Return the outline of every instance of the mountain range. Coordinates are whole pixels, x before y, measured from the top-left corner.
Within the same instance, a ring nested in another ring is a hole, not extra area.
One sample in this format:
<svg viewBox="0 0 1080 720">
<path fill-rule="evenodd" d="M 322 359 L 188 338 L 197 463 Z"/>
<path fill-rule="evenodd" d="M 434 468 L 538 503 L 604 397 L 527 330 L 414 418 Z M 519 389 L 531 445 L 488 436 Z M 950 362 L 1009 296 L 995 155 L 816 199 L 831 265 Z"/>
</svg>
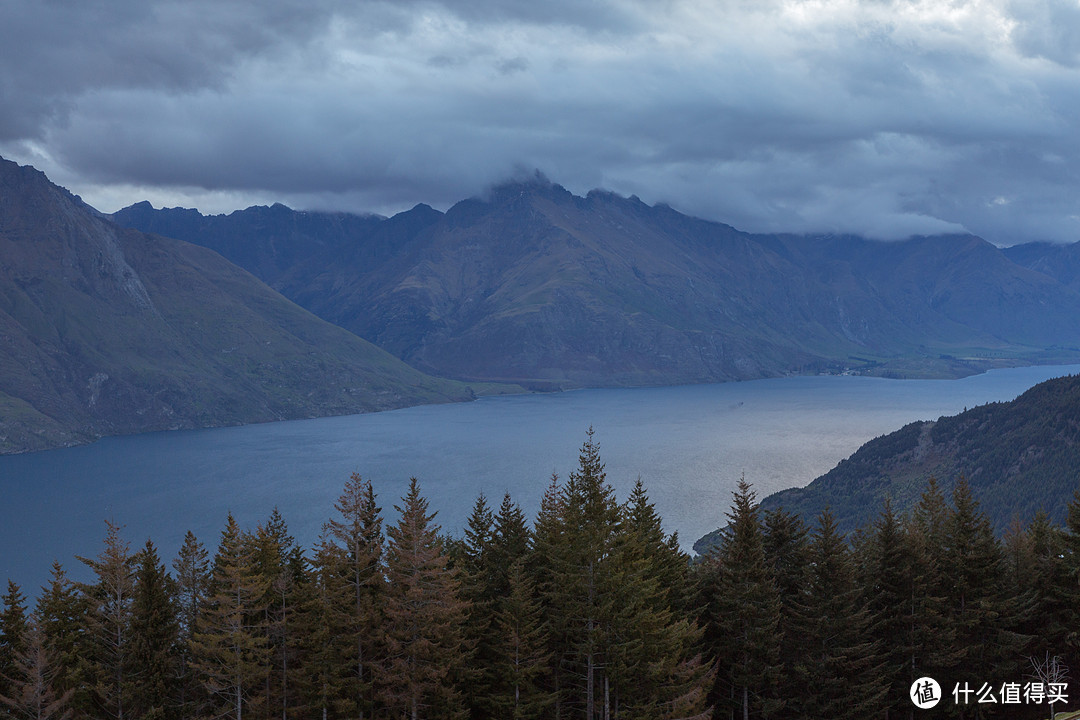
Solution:
<svg viewBox="0 0 1080 720">
<path fill-rule="evenodd" d="M 895 376 L 960 376 L 1000 365 L 1080 359 L 1080 295 L 1073 247 L 1026 245 L 1002 250 L 972 235 L 953 235 L 880 242 L 852 236 L 754 234 L 599 190 L 579 197 L 541 176 L 502 185 L 441 212 L 423 204 L 393 216 L 294 211 L 280 204 L 209 216 L 185 209 L 155 209 L 144 201 L 105 217 L 34 169 L 0 160 L 0 375 L 0 452 L 13 452 L 83 442 L 103 435 L 376 410 L 509 390 L 711 382 L 818 372 L 856 372 Z"/>
<path fill-rule="evenodd" d="M 786 489 L 763 498 L 759 506 L 765 511 L 781 508 L 798 514 L 810 525 L 826 507 L 833 515 L 840 532 L 849 533 L 876 520 L 888 497 L 896 514 L 903 513 L 917 503 L 930 477 L 934 477 L 947 496 L 958 477 L 965 477 L 980 507 L 999 533 L 1005 532 L 1015 519 L 1027 523 L 1040 510 L 1060 526 L 1064 524 L 1067 505 L 1080 488 L 1076 471 L 1080 464 L 1080 376 L 1069 376 L 1041 382 L 1012 401 L 987 404 L 933 421 L 911 423 L 896 431 L 871 440 L 830 471 L 804 487 Z M 719 541 L 719 530 L 698 540 L 694 550 L 703 553 Z"/>
<path fill-rule="evenodd" d="M 453 381 L 429 377 L 368 342 L 301 309 L 245 271 L 210 250 L 181 241 L 118 227 L 36 170 L 0 159 L 0 380 L 0 452 L 18 452 L 81 443 L 106 435 L 350 413 L 472 398 L 474 389 Z"/>
<path fill-rule="evenodd" d="M 972 235 L 918 237 L 892 243 L 851 236 L 762 235 L 683 215 L 671 208 L 596 190 L 581 198 L 538 175 L 529 181 L 506 184 L 440 212 L 424 204 L 389 218 L 293 211 L 279 204 L 210 217 L 185 209 L 155 209 L 141 202 L 111 216 L 117 224 L 205 245 L 249 270 L 294 302 L 392 353 L 421 371 L 461 380 L 514 382 L 534 388 L 700 383 L 807 373 L 852 371 L 893 376 L 960 376 L 998 365 L 1076 360 L 1080 355 L 1080 287 Z"/>
</svg>

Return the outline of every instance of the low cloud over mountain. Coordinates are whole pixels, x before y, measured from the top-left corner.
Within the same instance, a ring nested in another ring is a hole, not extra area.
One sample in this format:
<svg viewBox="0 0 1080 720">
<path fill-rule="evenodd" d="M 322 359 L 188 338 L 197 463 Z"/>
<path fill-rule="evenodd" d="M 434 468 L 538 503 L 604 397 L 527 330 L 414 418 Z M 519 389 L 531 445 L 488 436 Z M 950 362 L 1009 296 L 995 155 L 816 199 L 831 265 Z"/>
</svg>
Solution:
<svg viewBox="0 0 1080 720">
<path fill-rule="evenodd" d="M 423 200 L 441 209 L 512 175 L 516 167 L 540 167 L 578 194 L 598 185 L 756 232 L 850 232 L 881 238 L 968 231 L 997 244 L 1080 240 L 1074 199 L 1080 190 L 1080 99 L 1080 10 L 1060 0 L 793 2 L 716 3 L 609 0 L 588 3 L 315 1 L 62 4 L 15 0 L 0 7 L 0 153 L 37 166 L 102 210 L 115 210 L 137 197 L 216 212 L 257 203 L 393 214 Z"/>
</svg>

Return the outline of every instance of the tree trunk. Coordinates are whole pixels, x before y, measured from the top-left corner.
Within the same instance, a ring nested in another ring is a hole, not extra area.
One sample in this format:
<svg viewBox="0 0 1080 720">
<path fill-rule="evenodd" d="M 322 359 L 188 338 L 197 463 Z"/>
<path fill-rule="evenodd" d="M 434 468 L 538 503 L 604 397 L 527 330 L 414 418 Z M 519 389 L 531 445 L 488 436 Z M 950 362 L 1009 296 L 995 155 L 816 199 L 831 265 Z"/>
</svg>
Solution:
<svg viewBox="0 0 1080 720">
<path fill-rule="evenodd" d="M 363 692 L 363 640 L 358 636 L 357 643 L 358 654 L 357 659 L 357 675 L 361 691 L 361 698 L 359 712 L 359 720 L 364 720 L 364 705 L 366 701 L 366 696 L 368 694 Z"/>
<path fill-rule="evenodd" d="M 520 684 L 519 677 L 521 662 L 519 644 L 516 644 L 514 649 L 515 669 L 516 673 L 514 687 L 514 718 L 519 717 L 520 709 Z"/>
<path fill-rule="evenodd" d="M 586 694 L 586 720 L 595 720 L 594 656 L 592 644 L 594 620 L 590 617 L 587 622 L 587 633 L 588 639 L 587 649 Z"/>
<path fill-rule="evenodd" d="M 594 683 L 594 660 L 591 646 L 587 654 L 586 700 L 586 720 L 595 720 Z M 592 619 L 588 620 L 588 630 L 590 638 L 592 634 Z"/>
<path fill-rule="evenodd" d="M 554 682 L 555 688 L 555 720 L 561 720 L 561 705 L 560 682 L 560 675 L 558 669 L 558 664 L 556 663 Z"/>
</svg>

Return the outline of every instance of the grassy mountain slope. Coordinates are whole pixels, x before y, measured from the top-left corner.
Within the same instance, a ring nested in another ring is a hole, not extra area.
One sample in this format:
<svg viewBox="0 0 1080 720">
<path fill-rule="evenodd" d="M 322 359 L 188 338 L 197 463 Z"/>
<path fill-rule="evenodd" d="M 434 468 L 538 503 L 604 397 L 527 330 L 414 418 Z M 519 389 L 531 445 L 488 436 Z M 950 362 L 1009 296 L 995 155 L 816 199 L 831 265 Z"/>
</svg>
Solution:
<svg viewBox="0 0 1080 720">
<path fill-rule="evenodd" d="M 787 508 L 811 522 L 826 506 L 832 510 L 842 531 L 848 532 L 875 519 L 888 496 L 897 512 L 905 511 L 918 501 L 928 478 L 934 476 L 947 491 L 958 476 L 966 476 L 981 507 L 999 531 L 1004 531 L 1015 516 L 1026 522 L 1041 508 L 1057 523 L 1064 523 L 1066 507 L 1080 483 L 1080 375 L 1041 382 L 1011 402 L 989 404 L 931 422 L 914 422 L 899 430 L 870 441 L 828 473 L 804 487 L 785 490 L 762 499 L 762 509 Z M 712 542 L 707 535 L 694 546 L 706 547 Z"/>
<path fill-rule="evenodd" d="M 198 427 L 385 409 L 419 403 L 468 399 L 472 390 L 458 383 L 428 377 L 381 350 L 295 306 L 243 270 L 203 247 L 116 227 L 35 170 L 0 159 L 0 399 L 0 452 L 20 452 L 85 441 L 102 435 L 187 427 Z"/>
</svg>

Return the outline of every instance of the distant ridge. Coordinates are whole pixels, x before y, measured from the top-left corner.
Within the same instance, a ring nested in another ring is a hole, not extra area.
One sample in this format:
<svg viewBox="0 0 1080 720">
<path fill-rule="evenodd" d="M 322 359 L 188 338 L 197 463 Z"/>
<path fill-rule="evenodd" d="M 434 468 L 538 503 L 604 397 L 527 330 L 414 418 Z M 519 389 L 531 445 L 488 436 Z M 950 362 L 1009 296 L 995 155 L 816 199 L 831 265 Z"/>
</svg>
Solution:
<svg viewBox="0 0 1080 720">
<path fill-rule="evenodd" d="M 848 533 L 875 520 L 888 496 L 896 513 L 908 511 L 919 499 L 929 478 L 934 476 L 947 494 L 958 477 L 965 476 L 980 506 L 1000 534 L 1006 530 L 1014 518 L 1026 523 L 1041 509 L 1054 521 L 1064 525 L 1066 508 L 1080 484 L 1080 376 L 1069 376 L 1041 382 L 1010 402 L 988 404 L 930 422 L 917 422 L 868 442 L 829 472 L 802 488 L 791 488 L 768 496 L 761 501 L 762 510 L 784 509 L 799 514 L 810 524 L 828 506 L 841 531 Z M 695 542 L 695 549 L 702 552 L 718 539 L 715 532 Z"/>
<path fill-rule="evenodd" d="M 1038 271 L 1056 279 L 1064 285 L 1075 290 L 1080 290 L 1080 242 L 1065 245 L 1046 243 L 1027 243 L 1004 248 L 1003 253 L 1019 265 Z"/>
<path fill-rule="evenodd" d="M 386 409 L 413 404 L 468 399 L 473 392 L 462 384 L 426 376 L 370 344 L 302 310 L 214 252 L 184 242 L 117 227 L 36 170 L 0 160 L 0 453 L 21 452 L 85 442 L 104 435 L 179 428 L 191 428 Z"/>
<path fill-rule="evenodd" d="M 519 382 L 533 387 L 618 386 L 711 382 L 797 374 L 850 371 L 898 377 L 955 377 L 1002 365 L 1080 360 L 1080 291 L 1038 269 L 1020 266 L 995 246 L 971 235 L 925 237 L 886 243 L 849 236 L 755 235 L 600 190 L 581 198 L 540 177 L 495 187 L 483 197 L 461 201 L 442 214 L 423 204 L 390 218 L 295 213 L 283 207 L 251 208 L 224 216 L 203 217 L 193 211 L 153 209 L 142 203 L 114 214 L 117 223 L 168 233 L 211 248 L 242 264 L 296 303 L 380 346 L 419 369 L 445 377 Z"/>
</svg>

